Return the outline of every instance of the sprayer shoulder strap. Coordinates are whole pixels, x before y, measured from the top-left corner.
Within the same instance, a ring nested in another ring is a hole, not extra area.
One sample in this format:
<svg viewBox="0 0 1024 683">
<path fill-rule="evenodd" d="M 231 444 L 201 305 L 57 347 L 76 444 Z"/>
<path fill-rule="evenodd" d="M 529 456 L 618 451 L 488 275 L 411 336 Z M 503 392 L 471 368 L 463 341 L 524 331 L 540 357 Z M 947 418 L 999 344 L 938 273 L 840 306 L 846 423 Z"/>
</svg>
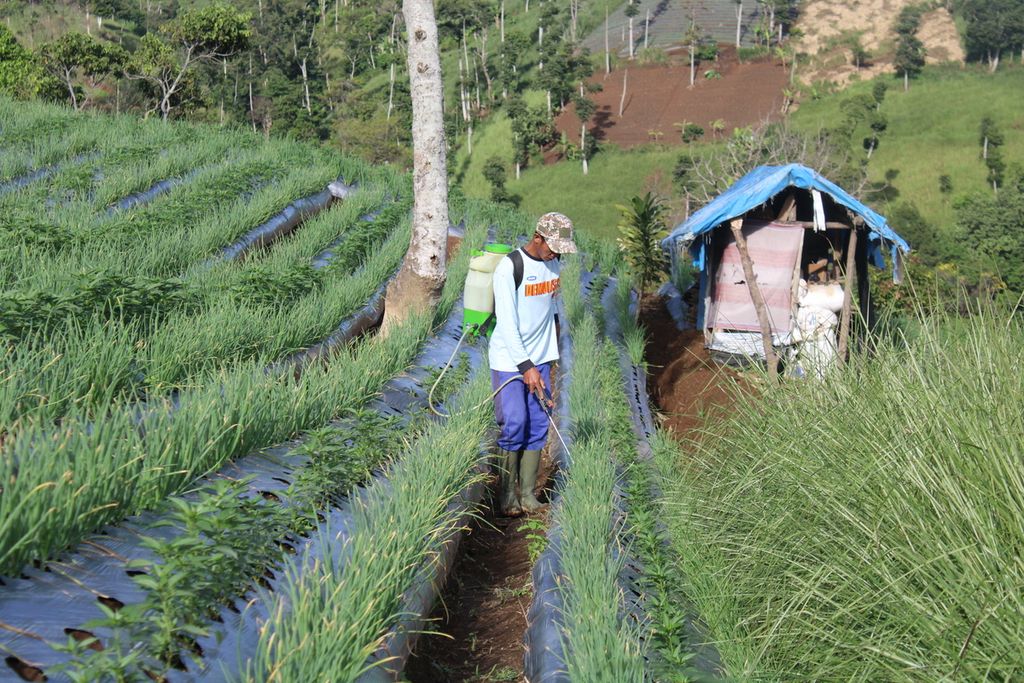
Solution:
<svg viewBox="0 0 1024 683">
<path fill-rule="evenodd" d="M 518 290 L 524 278 L 524 263 L 522 253 L 520 249 L 517 249 L 509 253 L 509 257 L 513 265 L 513 273 L 515 290 Z"/>
</svg>

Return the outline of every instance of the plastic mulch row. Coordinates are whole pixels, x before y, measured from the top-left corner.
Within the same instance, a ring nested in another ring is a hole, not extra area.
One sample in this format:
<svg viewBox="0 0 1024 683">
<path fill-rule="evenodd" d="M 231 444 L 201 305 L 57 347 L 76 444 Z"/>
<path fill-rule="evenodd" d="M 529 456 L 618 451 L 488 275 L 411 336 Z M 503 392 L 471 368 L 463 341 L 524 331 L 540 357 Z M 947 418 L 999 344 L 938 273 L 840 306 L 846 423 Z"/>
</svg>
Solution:
<svg viewBox="0 0 1024 683">
<path fill-rule="evenodd" d="M 646 461 L 653 457 L 650 440 L 656 430 L 647 389 L 647 374 L 645 368 L 634 365 L 620 346 L 618 357 L 637 447 L 638 459 Z M 724 676 L 720 655 L 708 636 L 706 626 L 691 608 L 686 615 L 685 631 L 693 656 L 686 674 L 691 680 L 707 680 L 718 679 Z M 640 623 L 647 623 L 643 582 L 644 566 L 637 558 L 626 555 L 619 579 L 620 585 L 627 600 L 626 610 Z M 605 328 L 607 337 L 617 342 L 622 342 L 622 332 L 615 311 L 615 279 L 611 278 L 609 286 L 602 295 L 602 304 L 606 313 Z M 628 522 L 626 495 L 616 485 L 615 514 L 618 518 L 622 548 L 634 547 L 634 535 Z M 655 525 L 664 548 L 670 551 L 668 530 L 659 519 Z M 647 494 L 657 501 L 663 498 L 661 488 L 652 480 Z M 629 314 L 635 316 L 638 303 L 634 294 L 629 305 Z"/>
<path fill-rule="evenodd" d="M 153 513 L 145 513 L 105 529 L 80 545 L 75 551 L 38 568 L 27 568 L 20 577 L 5 579 L 0 591 L 0 648 L 7 656 L 7 674 L 0 673 L 0 679 L 18 680 L 13 670 L 23 663 L 44 670 L 68 656 L 52 649 L 48 643 L 65 644 L 69 631 L 102 616 L 98 603 L 113 608 L 142 601 L 146 595 L 132 580 L 127 566 L 130 561 L 156 559 L 139 543 L 142 535 L 169 540 L 179 532 L 170 527 L 153 527 L 160 517 Z M 220 681 L 241 671 L 242 663 L 255 652 L 260 628 L 268 616 L 268 604 L 251 594 L 234 599 L 218 616 L 224 622 L 211 624 L 211 634 L 198 640 L 206 665 L 203 670 L 174 671 L 168 676 L 169 683 L 184 681 Z M 461 335 L 461 307 L 456 307 L 445 326 L 418 355 L 415 368 L 392 379 L 370 407 L 383 414 L 408 419 L 411 411 L 425 406 L 430 368 L 443 366 Z M 272 497 L 286 504 L 285 492 L 295 473 L 305 462 L 305 457 L 294 452 L 298 441 L 255 453 L 227 465 L 209 480 L 252 478 L 246 495 Z M 336 539 L 323 548 L 317 531 L 295 541 L 297 554 L 307 553 L 311 559 L 340 551 L 349 521 L 350 502 L 325 512 L 319 528 L 330 528 Z M 408 605 L 427 605 L 420 613 L 427 614 L 451 564 L 435 570 L 433 595 L 417 595 L 410 590 Z M 481 366 L 482 354 L 477 347 L 465 346 L 472 368 Z M 482 497 L 482 489 L 463 492 L 462 504 L 469 505 Z M 397 645 L 404 641 L 406 650 L 411 650 L 414 633 L 390 640 Z M 386 472 L 377 471 L 371 486 L 387 486 Z M 267 582 L 271 593 L 280 585 L 279 577 Z M 419 631 L 420 625 L 411 619 L 405 631 Z M 99 629 L 93 635 L 103 640 L 111 635 Z"/>
<path fill-rule="evenodd" d="M 77 155 L 70 160 L 54 164 L 37 169 L 29 173 L 4 182 L 0 183 L 0 196 L 17 190 L 39 180 L 44 179 L 61 171 L 65 165 L 75 165 L 96 158 L 101 153 L 98 151 L 94 151 Z"/>
<path fill-rule="evenodd" d="M 565 672 L 565 659 L 562 642 L 563 620 L 563 604 L 559 585 L 563 577 L 561 565 L 561 528 L 558 521 L 560 509 L 560 497 L 571 462 L 570 454 L 557 439 L 551 449 L 556 470 L 554 488 L 551 494 L 551 507 L 546 547 L 532 569 L 533 599 L 527 614 L 527 626 L 524 636 L 524 678 L 531 683 L 555 683 L 569 680 Z M 560 383 L 555 412 L 558 429 L 570 447 L 572 443 L 569 403 L 573 360 L 573 348 L 569 330 L 569 324 L 561 299 L 559 301 L 560 336 L 559 341 L 559 377 Z M 583 273 L 583 291 L 588 292 L 591 285 L 591 275 Z"/>
<path fill-rule="evenodd" d="M 235 242 L 222 249 L 220 254 L 212 260 L 230 260 L 239 257 L 249 250 L 267 245 L 273 241 L 291 232 L 303 222 L 323 211 L 336 199 L 342 200 L 355 191 L 357 186 L 346 184 L 341 178 L 327 185 L 328 187 L 315 195 L 294 201 L 277 214 L 244 235 Z"/>
</svg>

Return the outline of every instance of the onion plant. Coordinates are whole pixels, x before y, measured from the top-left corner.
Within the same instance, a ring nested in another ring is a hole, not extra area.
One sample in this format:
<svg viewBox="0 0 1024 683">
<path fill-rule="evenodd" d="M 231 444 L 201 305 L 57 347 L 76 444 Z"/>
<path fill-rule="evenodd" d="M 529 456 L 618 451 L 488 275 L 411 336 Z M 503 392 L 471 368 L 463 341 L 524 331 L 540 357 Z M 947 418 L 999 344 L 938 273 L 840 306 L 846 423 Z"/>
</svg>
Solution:
<svg viewBox="0 0 1024 683">
<path fill-rule="evenodd" d="M 618 580 L 624 559 L 617 528 L 613 523 L 616 477 L 615 458 L 632 447 L 628 420 L 614 348 L 598 340 L 597 326 L 592 316 L 586 314 L 573 330 L 574 364 L 569 403 L 574 425 L 573 458 L 559 504 L 557 518 L 561 526 L 560 560 L 564 579 L 558 586 L 563 598 L 563 646 L 568 679 L 575 681 L 645 681 L 644 648 L 637 625 L 626 622 L 622 616 L 625 599 Z"/>
<path fill-rule="evenodd" d="M 289 568 L 284 588 L 276 595 L 266 597 L 277 601 L 268 624 L 263 628 L 257 653 L 247 665 L 244 680 L 269 682 L 307 680 L 354 681 L 369 668 L 371 656 L 385 643 L 389 631 L 402 617 L 402 598 L 442 550 L 442 544 L 459 523 L 462 514 L 452 506 L 461 492 L 481 475 L 476 468 L 491 418 L 490 410 L 478 407 L 431 426 L 389 473 L 389 486 L 372 486 L 351 507 L 352 519 L 343 533 L 324 532 L 320 545 L 330 550 L 316 559 L 306 557 Z M 488 377 L 479 372 L 458 406 L 469 407 L 484 403 L 489 391 Z"/>
<path fill-rule="evenodd" d="M 1014 679 L 1024 676 L 1024 591 L 1024 569 L 1019 550 L 1024 544 L 1024 441 L 1022 423 L 1024 412 L 1024 328 L 1018 315 L 983 309 L 964 319 L 935 314 L 919 319 L 911 336 L 874 339 L 870 351 L 856 352 L 846 366 L 833 368 L 822 382 L 796 381 L 740 396 L 726 421 L 708 427 L 701 440 L 687 440 L 680 449 L 661 438 L 658 451 L 672 505 L 668 521 L 685 567 L 688 593 L 711 626 L 731 675 L 737 678 L 896 681 Z"/>
<path fill-rule="evenodd" d="M 26 421 L 15 438 L 7 437 L 0 448 L 0 479 L 5 483 L 0 502 L 0 574 L 12 572 L 31 559 L 47 559 L 102 525 L 149 508 L 203 474 L 219 468 L 224 462 L 259 448 L 284 441 L 300 431 L 314 428 L 365 402 L 393 375 L 406 367 L 436 322 L 445 319 L 460 296 L 471 250 L 466 249 L 450 265 L 448 279 L 434 320 L 417 318 L 383 338 L 369 338 L 337 354 L 330 364 L 310 366 L 298 380 L 290 372 L 266 372 L 262 363 L 247 362 L 211 375 L 205 383 L 182 394 L 177 410 L 155 401 L 141 417 L 133 411 L 114 410 L 99 421 L 91 412 L 75 404 L 64 414 L 58 431 L 39 421 Z M 467 240 L 479 244 L 494 214 L 469 206 Z"/>
</svg>

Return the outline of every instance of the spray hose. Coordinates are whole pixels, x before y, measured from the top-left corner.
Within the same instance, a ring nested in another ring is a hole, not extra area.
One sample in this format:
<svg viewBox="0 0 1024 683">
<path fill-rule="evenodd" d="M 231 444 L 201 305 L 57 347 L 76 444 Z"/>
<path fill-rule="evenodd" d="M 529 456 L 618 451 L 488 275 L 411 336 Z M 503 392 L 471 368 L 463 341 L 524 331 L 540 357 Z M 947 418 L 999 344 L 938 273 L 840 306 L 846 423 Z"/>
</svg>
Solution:
<svg viewBox="0 0 1024 683">
<path fill-rule="evenodd" d="M 504 382 L 483 401 L 475 406 L 463 410 L 456 413 L 443 413 L 435 406 L 433 396 L 442 379 L 451 366 L 466 337 L 480 327 L 477 323 L 465 326 L 466 327 L 447 362 L 431 387 L 428 396 L 428 406 L 431 412 L 440 417 L 449 418 L 456 415 L 460 415 L 475 411 L 490 402 L 507 386 L 516 381 L 522 381 L 523 375 L 515 375 Z"/>
<path fill-rule="evenodd" d="M 523 381 L 523 375 L 519 374 L 512 377 L 505 381 L 484 400 L 475 406 L 455 413 L 443 413 L 435 407 L 433 397 L 436 389 L 445 374 L 450 368 L 467 335 L 477 329 L 480 325 L 472 324 L 466 327 L 451 355 L 432 386 L 428 394 L 428 406 L 432 413 L 440 417 L 447 418 L 475 411 L 491 401 L 507 386 L 516 381 Z M 553 401 L 549 391 L 537 389 L 535 395 L 549 421 L 567 456 L 569 452 L 569 447 L 562 436 L 554 418 L 552 409 Z"/>
</svg>

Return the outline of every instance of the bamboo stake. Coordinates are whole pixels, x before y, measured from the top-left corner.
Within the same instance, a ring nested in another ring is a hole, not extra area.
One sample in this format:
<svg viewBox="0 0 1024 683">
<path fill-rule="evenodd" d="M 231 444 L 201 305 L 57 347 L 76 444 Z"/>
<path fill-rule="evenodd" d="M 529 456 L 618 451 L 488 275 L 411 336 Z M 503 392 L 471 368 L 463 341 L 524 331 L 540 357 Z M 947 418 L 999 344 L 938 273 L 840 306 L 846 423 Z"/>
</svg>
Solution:
<svg viewBox="0 0 1024 683">
<path fill-rule="evenodd" d="M 765 301 L 758 286 L 747 246 L 746 240 L 742 233 L 743 218 L 735 218 L 730 221 L 731 230 L 736 242 L 748 287 L 757 315 L 761 329 L 763 345 L 770 378 L 774 381 L 778 375 L 778 357 L 773 348 L 771 326 Z"/>
<path fill-rule="evenodd" d="M 857 232 L 856 227 L 851 227 L 849 240 L 847 248 L 843 307 L 841 315 L 841 325 L 838 346 L 838 355 L 840 362 L 846 361 L 851 320 L 853 276 L 855 268 L 855 254 L 857 246 Z"/>
</svg>

